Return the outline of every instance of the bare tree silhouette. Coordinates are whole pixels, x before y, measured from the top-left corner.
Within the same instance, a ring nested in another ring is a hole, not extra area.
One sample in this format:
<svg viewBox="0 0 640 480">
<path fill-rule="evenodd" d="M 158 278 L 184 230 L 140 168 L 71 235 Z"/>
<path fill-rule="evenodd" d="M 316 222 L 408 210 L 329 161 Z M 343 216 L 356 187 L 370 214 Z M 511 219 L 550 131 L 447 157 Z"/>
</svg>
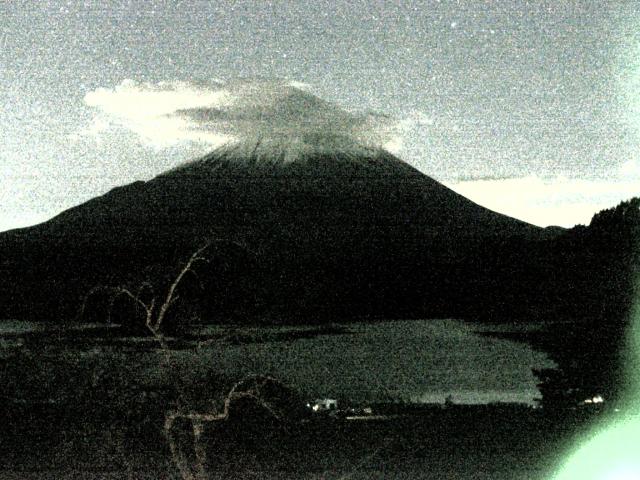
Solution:
<svg viewBox="0 0 640 480">
<path fill-rule="evenodd" d="M 293 401 L 288 397 L 293 392 L 280 381 L 270 376 L 250 375 L 235 383 L 226 397 L 222 413 L 207 413 L 188 411 L 170 411 L 165 418 L 164 432 L 168 442 L 172 458 L 183 480 L 197 480 L 208 478 L 206 471 L 207 452 L 202 437 L 206 425 L 209 432 L 221 438 L 226 438 L 229 431 L 236 429 L 247 430 L 249 423 L 257 420 L 246 413 L 250 413 L 271 423 L 286 427 L 288 422 L 300 420 L 298 415 L 292 415 L 290 408 Z M 178 440 L 174 427 L 176 421 L 183 421 L 191 431 L 193 444 L 188 446 Z M 225 466 L 225 452 L 212 452 L 218 454 L 218 466 L 221 471 Z M 229 449 L 233 449 L 234 445 L 223 445 Z M 189 446 L 191 455 L 185 450 Z M 262 424 L 260 430 L 265 431 Z"/>
<path fill-rule="evenodd" d="M 215 254 L 212 250 L 215 246 L 226 245 L 235 246 L 243 251 L 255 256 L 254 252 L 243 243 L 232 240 L 214 238 L 206 241 L 196 250 L 192 254 L 176 274 L 172 276 L 164 288 L 157 286 L 158 282 L 148 278 L 134 286 L 119 285 L 115 286 L 99 285 L 92 288 L 84 297 L 76 319 L 83 319 L 86 315 L 88 304 L 95 295 L 106 295 L 106 322 L 113 325 L 114 311 L 119 301 L 125 299 L 129 305 L 135 309 L 135 318 L 129 318 L 121 326 L 126 333 L 141 334 L 151 334 L 160 344 L 163 348 L 167 347 L 166 336 L 169 329 L 167 319 L 174 306 L 181 300 L 186 290 L 180 291 L 186 279 L 192 276 L 201 291 L 204 287 L 201 278 L 202 271 L 198 268 L 210 263 Z"/>
</svg>

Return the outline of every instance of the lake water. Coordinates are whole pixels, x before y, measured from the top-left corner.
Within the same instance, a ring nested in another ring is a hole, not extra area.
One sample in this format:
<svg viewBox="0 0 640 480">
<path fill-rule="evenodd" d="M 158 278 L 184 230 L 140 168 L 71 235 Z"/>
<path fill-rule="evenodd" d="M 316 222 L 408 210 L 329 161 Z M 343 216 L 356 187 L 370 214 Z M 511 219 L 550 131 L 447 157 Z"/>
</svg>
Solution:
<svg viewBox="0 0 640 480">
<path fill-rule="evenodd" d="M 340 326 L 346 333 L 321 334 L 292 339 L 288 333 L 315 329 L 310 327 L 236 328 L 234 332 L 245 337 L 256 337 L 259 341 L 235 344 L 223 339 L 214 340 L 201 349 L 171 351 L 171 356 L 185 375 L 193 375 L 209 368 L 237 377 L 247 374 L 268 374 L 280 379 L 312 397 L 345 399 L 351 401 L 374 401 L 405 400 L 423 402 L 443 402 L 448 395 L 457 403 L 517 402 L 532 403 L 539 394 L 531 369 L 555 366 L 545 355 L 524 344 L 480 335 L 479 330 L 490 328 L 454 320 L 399 320 L 370 323 L 351 323 Z M 63 328 L 50 324 L 9 321 L 0 323 L 0 350 L 24 349 L 20 334 L 36 332 L 54 337 Z M 117 345 L 78 352 L 81 357 L 96 356 L 119 352 Z M 143 368 L 142 363 L 137 374 L 143 379 L 160 373 Z M 151 358 L 145 364 L 158 365 Z"/>
<path fill-rule="evenodd" d="M 332 397 L 373 401 L 393 399 L 428 402 L 443 402 L 447 396 L 460 403 L 517 402 L 532 403 L 539 394 L 531 369 L 555 366 L 545 354 L 535 351 L 525 344 L 483 336 L 477 333 L 483 327 L 453 320 L 413 320 L 350 324 L 345 326 L 351 333 L 320 335 L 313 338 L 264 342 L 220 348 L 217 360 L 223 368 L 244 373 L 268 373 L 293 384 L 302 390 L 319 397 Z"/>
</svg>

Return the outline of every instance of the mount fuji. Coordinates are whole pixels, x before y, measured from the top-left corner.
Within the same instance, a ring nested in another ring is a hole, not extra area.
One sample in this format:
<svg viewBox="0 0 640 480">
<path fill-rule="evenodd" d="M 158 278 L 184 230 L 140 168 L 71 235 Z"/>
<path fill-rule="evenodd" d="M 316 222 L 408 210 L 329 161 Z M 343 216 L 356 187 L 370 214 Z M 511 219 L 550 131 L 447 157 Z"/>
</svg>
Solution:
<svg viewBox="0 0 640 480">
<path fill-rule="evenodd" d="M 444 316 L 476 314 L 481 303 L 483 315 L 507 308 L 511 312 L 535 284 L 520 276 L 535 262 L 533 252 L 552 232 L 483 208 L 432 179 L 381 148 L 369 147 L 342 136 L 307 134 L 294 137 L 257 138 L 220 147 L 204 157 L 179 166 L 148 181 L 128 184 L 66 211 L 40 225 L 0 234 L 2 314 L 20 318 L 71 318 L 84 297 L 95 285 L 137 283 L 152 281 L 159 272 L 177 266 L 206 241 L 220 238 L 237 246 L 218 253 L 209 271 L 205 290 L 210 318 L 252 317 L 291 318 L 436 315 Z"/>
</svg>

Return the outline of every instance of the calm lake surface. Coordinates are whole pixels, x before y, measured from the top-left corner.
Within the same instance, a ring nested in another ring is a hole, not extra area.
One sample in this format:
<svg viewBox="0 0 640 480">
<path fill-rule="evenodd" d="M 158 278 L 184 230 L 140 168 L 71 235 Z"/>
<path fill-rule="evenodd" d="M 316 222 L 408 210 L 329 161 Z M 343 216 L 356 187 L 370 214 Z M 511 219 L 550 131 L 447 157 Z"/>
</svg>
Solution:
<svg viewBox="0 0 640 480">
<path fill-rule="evenodd" d="M 236 376 L 248 374 L 268 374 L 283 380 L 306 394 L 320 398 L 329 397 L 353 401 L 403 400 L 429 402 L 443 402 L 448 395 L 457 403 L 514 402 L 532 403 L 539 394 L 531 369 L 555 366 L 545 354 L 535 351 L 527 345 L 480 335 L 480 331 L 495 328 L 452 320 L 399 320 L 370 323 L 355 323 L 336 325 L 338 333 L 328 333 L 317 327 L 238 327 L 233 329 L 233 335 L 242 337 L 243 342 L 229 341 L 230 336 L 220 335 L 200 348 L 172 351 L 171 356 L 185 373 L 199 371 L 205 366 Z M 31 333 L 55 337 L 62 329 L 51 324 L 8 321 L 0 323 L 0 350 L 22 349 L 21 335 Z M 118 346 L 111 345 L 79 352 L 83 357 L 118 353 Z M 231 331 L 228 327 L 206 327 L 205 332 L 218 334 Z M 147 358 L 139 373 L 149 379 L 148 365 L 154 363 Z M 160 355 L 152 352 L 144 355 Z"/>
<path fill-rule="evenodd" d="M 545 354 L 535 351 L 527 345 L 506 340 L 491 338 L 478 333 L 481 329 L 494 330 L 490 327 L 474 325 L 454 320 L 403 320 L 372 323 L 360 323 L 343 325 L 350 333 L 321 335 L 315 337 L 232 346 L 222 349 L 219 360 L 225 368 L 242 370 L 247 373 L 270 373 L 320 397 L 331 397 L 375 401 L 393 399 L 429 402 L 442 402 L 449 395 L 458 403 L 482 403 L 495 401 L 532 403 L 539 394 L 531 369 L 555 366 Z"/>
</svg>

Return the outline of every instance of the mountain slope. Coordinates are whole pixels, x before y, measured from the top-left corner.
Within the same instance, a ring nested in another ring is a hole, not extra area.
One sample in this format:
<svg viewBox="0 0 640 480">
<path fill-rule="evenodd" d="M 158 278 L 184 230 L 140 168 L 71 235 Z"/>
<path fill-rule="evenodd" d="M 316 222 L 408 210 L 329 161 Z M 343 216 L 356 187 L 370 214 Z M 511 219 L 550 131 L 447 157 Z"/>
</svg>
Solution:
<svg viewBox="0 0 640 480">
<path fill-rule="evenodd" d="M 222 252 L 220 258 L 244 257 L 226 263 L 221 260 L 211 275 L 230 279 L 216 280 L 219 291 L 205 294 L 219 297 L 211 308 L 221 317 L 229 310 L 276 315 L 310 315 L 321 311 L 329 315 L 381 314 L 390 316 L 422 313 L 458 315 L 491 290 L 498 276 L 508 282 L 522 270 L 523 258 L 519 249 L 545 236 L 542 229 L 482 208 L 384 151 L 346 143 L 340 139 L 306 138 L 295 141 L 262 140 L 221 148 L 204 157 L 145 182 L 138 182 L 119 188 L 65 212 L 38 226 L 0 234 L 3 275 L 4 315 L 37 317 L 45 315 L 68 317 L 78 306 L 84 293 L 99 284 L 121 284 L 149 280 L 155 271 L 177 265 L 211 237 L 239 242 L 247 248 L 245 254 Z"/>
</svg>

